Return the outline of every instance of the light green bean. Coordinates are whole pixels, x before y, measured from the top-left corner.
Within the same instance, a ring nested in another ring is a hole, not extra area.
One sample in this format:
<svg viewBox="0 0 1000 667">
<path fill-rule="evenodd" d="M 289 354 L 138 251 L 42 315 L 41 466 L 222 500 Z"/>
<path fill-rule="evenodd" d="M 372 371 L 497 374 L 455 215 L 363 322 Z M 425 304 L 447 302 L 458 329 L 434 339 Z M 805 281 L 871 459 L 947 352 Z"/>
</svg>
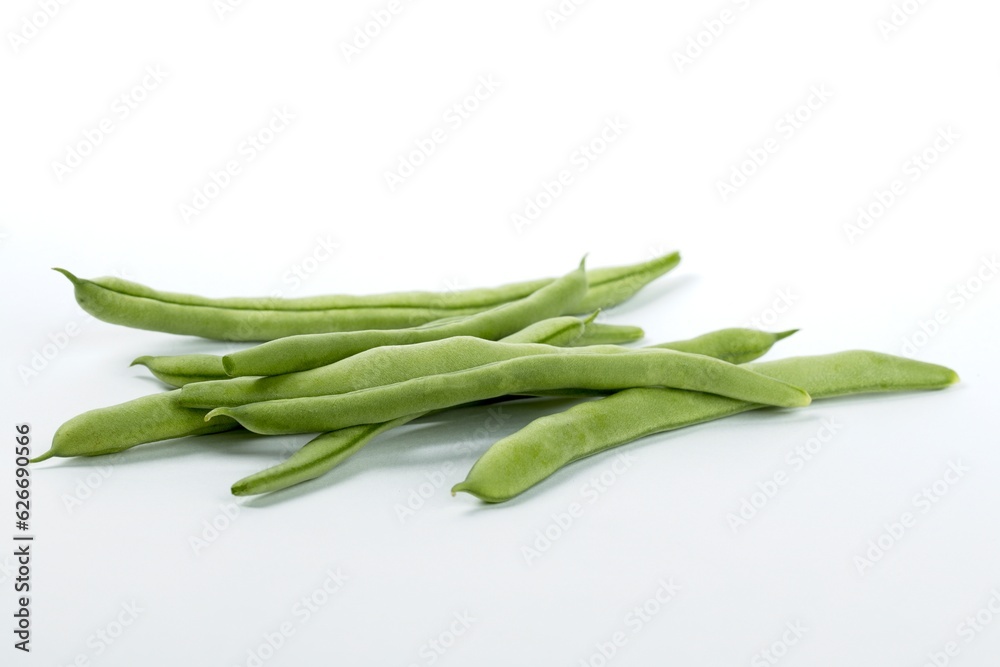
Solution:
<svg viewBox="0 0 1000 667">
<path fill-rule="evenodd" d="M 578 269 L 548 284 L 529 296 L 468 317 L 462 320 L 431 327 L 390 330 L 376 330 L 290 336 L 224 356 L 223 365 L 229 376 L 259 376 L 276 375 L 311 369 L 330 364 L 370 349 L 383 346 L 415 344 L 458 336 L 473 336 L 491 340 L 495 340 L 514 333 L 533 323 L 572 311 L 583 297 L 587 288 L 584 266 L 582 261 Z"/>
<path fill-rule="evenodd" d="M 56 269 L 73 283 L 76 300 L 85 311 L 103 321 L 142 329 L 236 341 L 261 341 L 302 334 L 412 327 L 443 318 L 472 314 L 527 297 L 554 281 L 546 279 L 448 293 L 426 292 L 407 292 L 363 296 L 333 295 L 290 299 L 270 298 L 210 298 L 155 290 L 133 282 L 113 277 L 82 279 L 63 269 Z M 601 268 L 588 272 L 589 289 L 574 312 L 583 313 L 614 305 L 629 298 L 645 285 L 679 264 L 679 254 L 671 253 L 643 262 L 626 266 Z"/>
<path fill-rule="evenodd" d="M 666 386 L 707 392 L 784 407 L 801 407 L 809 404 L 809 395 L 799 388 L 760 375 L 741 367 L 704 356 L 662 349 L 629 350 L 614 346 L 563 349 L 561 353 L 521 357 L 455 372 L 421 377 L 393 384 L 336 395 L 286 399 L 215 409 L 208 416 L 224 415 L 234 418 L 251 431 L 268 434 L 316 432 L 334 430 L 359 424 L 384 422 L 403 416 L 505 395 L 566 388 L 611 390 L 642 386 Z"/>
<path fill-rule="evenodd" d="M 648 435 L 708 421 L 762 407 L 759 403 L 673 389 L 636 388 L 619 392 L 608 397 L 579 404 L 563 412 L 541 418 L 491 446 L 474 465 L 465 480 L 454 487 L 453 492 L 467 492 L 487 502 L 503 502 L 523 492 L 572 462 Z M 793 358 L 749 365 L 758 373 L 805 388 L 814 399 L 850 394 L 943 388 L 958 381 L 958 375 L 946 367 L 873 352 L 851 351 L 822 356 Z"/>
</svg>

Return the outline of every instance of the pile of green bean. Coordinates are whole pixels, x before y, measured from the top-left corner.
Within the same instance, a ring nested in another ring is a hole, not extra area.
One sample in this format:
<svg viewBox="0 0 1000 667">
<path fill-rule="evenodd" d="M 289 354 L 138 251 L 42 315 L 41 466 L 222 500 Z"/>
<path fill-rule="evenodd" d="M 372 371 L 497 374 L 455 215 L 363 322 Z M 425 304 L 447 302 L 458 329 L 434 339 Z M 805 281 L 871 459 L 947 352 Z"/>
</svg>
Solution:
<svg viewBox="0 0 1000 667">
<path fill-rule="evenodd" d="M 454 489 L 489 502 L 505 502 L 577 460 L 649 435 L 760 408 L 798 408 L 817 398 L 874 392 L 940 389 L 958 381 L 957 374 L 945 367 L 874 352 L 856 351 L 762 363 L 751 363 L 795 331 L 771 333 L 739 328 L 718 330 L 692 339 L 638 348 L 624 347 L 644 337 L 642 328 L 597 322 L 598 311 L 621 303 L 679 264 L 679 254 L 671 253 L 636 265 L 586 270 L 584 264 L 560 277 L 450 293 L 412 292 L 364 296 L 335 295 L 300 299 L 209 298 L 159 291 L 114 277 L 85 280 L 59 268 L 72 282 L 79 306 L 102 320 L 132 327 L 225 340 L 266 342 L 225 355 L 142 356 L 134 361 L 173 389 L 73 417 L 56 431 L 50 450 L 33 462 L 55 457 L 104 455 L 163 440 L 238 430 L 264 434 L 319 433 L 285 461 L 234 483 L 232 493 L 243 496 L 281 490 L 325 474 L 385 432 L 426 415 L 459 406 L 515 400 L 575 399 L 569 408 L 541 418 L 491 445 Z"/>
</svg>

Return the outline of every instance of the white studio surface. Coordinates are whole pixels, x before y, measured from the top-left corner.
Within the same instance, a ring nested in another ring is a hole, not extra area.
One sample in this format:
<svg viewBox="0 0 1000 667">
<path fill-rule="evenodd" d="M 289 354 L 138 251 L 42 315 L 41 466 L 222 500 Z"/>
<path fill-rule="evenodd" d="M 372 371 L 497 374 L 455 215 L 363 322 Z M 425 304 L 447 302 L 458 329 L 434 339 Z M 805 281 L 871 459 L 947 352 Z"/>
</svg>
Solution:
<svg viewBox="0 0 1000 667">
<path fill-rule="evenodd" d="M 60 423 L 81 412 L 162 390 L 132 359 L 140 355 L 227 351 L 234 345 L 116 327 L 85 316 L 56 265 L 86 277 L 117 274 L 156 288 L 209 296 L 447 290 L 562 274 L 588 253 L 590 267 L 631 263 L 677 248 L 683 263 L 605 319 L 645 327 L 649 343 L 685 338 L 723 327 L 801 328 L 767 358 L 864 348 L 952 366 L 964 380 L 947 391 L 821 401 L 804 410 L 742 416 L 657 436 L 576 464 L 511 503 L 493 507 L 448 492 L 487 446 L 543 412 L 537 405 L 456 410 L 447 420 L 418 422 L 382 438 L 326 477 L 273 497 L 234 499 L 231 482 L 277 462 L 309 436 L 244 439 L 228 434 L 141 447 L 111 460 L 48 460 L 32 472 L 32 652 L 16 651 L 7 632 L 2 665 L 510 665 L 993 666 L 1000 651 L 1000 460 L 996 408 L 1000 387 L 1000 245 L 995 188 L 1000 109 L 997 3 L 842 2 L 512 2 L 482 6 L 458 2 L 276 3 L 199 0 L 154 7 L 120 1 L 73 3 L 14 0 L 3 9 L 0 263 L 3 267 L 5 455 L 0 457 L 5 522 L 0 529 L 0 610 L 14 614 L 14 425 L 28 422 L 39 454 Z"/>
</svg>

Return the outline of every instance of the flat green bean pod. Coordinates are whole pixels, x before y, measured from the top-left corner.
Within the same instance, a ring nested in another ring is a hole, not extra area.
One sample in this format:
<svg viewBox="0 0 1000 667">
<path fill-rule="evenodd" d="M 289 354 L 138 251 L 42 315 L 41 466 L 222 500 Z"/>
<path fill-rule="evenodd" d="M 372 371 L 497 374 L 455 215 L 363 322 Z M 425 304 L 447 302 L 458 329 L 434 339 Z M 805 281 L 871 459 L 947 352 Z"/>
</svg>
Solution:
<svg viewBox="0 0 1000 667">
<path fill-rule="evenodd" d="M 527 297 L 554 281 L 545 279 L 453 292 L 408 292 L 361 296 L 333 295 L 288 299 L 272 298 L 210 298 L 156 290 L 130 281 L 112 277 L 82 279 L 63 269 L 56 269 L 72 282 L 76 299 L 85 311 L 106 322 L 142 329 L 231 341 L 261 341 L 302 334 L 412 327 L 444 318 L 472 314 Z M 680 261 L 679 253 L 671 253 L 643 262 L 626 266 L 601 268 L 588 272 L 589 288 L 575 312 L 583 313 L 614 305 L 629 298 L 645 285 L 675 267 Z"/>
<path fill-rule="evenodd" d="M 342 332 L 293 336 L 271 341 L 248 349 L 223 356 L 223 366 L 229 376 L 255 376 L 276 375 L 311 369 L 330 364 L 370 349 L 383 346 L 415 344 L 457 336 L 473 336 L 493 341 L 521 330 L 533 323 L 572 311 L 587 291 L 586 273 L 582 262 L 576 270 L 546 285 L 529 296 L 465 318 L 438 326 L 403 329 Z"/>
<path fill-rule="evenodd" d="M 360 425 L 321 434 L 309 442 L 283 462 L 242 479 L 232 486 L 232 494 L 242 496 L 272 492 L 322 476 L 358 451 L 380 434 L 421 417 L 427 413 L 418 413 L 382 423 Z M 707 335 L 690 340 L 660 345 L 668 350 L 672 346 L 685 347 L 684 351 L 709 356 L 718 355 L 722 358 L 731 358 L 738 355 L 751 356 L 750 349 L 756 350 L 753 359 L 763 355 L 777 342 L 788 335 L 776 334 L 761 336 L 757 331 L 746 329 L 730 329 L 717 336 Z M 503 340 L 512 341 L 517 335 L 519 341 L 530 342 L 534 330 L 536 342 L 556 344 L 569 342 L 569 337 L 560 340 L 544 335 L 541 323 Z"/>
<path fill-rule="evenodd" d="M 416 378 L 393 384 L 334 395 L 279 400 L 214 409 L 206 419 L 219 415 L 232 417 L 251 431 L 267 434 L 296 433 L 329 431 L 365 423 L 378 423 L 408 415 L 506 395 L 567 388 L 610 390 L 644 386 L 665 386 L 706 392 L 783 407 L 801 407 L 809 404 L 809 395 L 797 387 L 755 373 L 745 368 L 704 356 L 663 349 L 629 350 L 614 346 L 595 346 L 584 348 L 565 348 L 560 353 L 525 356 L 460 371 Z"/>
<path fill-rule="evenodd" d="M 708 421 L 762 407 L 759 403 L 673 389 L 636 388 L 619 392 L 608 397 L 579 404 L 563 412 L 541 418 L 491 446 L 474 465 L 465 480 L 451 490 L 469 493 L 487 502 L 503 502 L 523 492 L 572 462 L 648 435 Z M 862 393 L 932 389 L 940 389 L 959 381 L 955 372 L 942 366 L 873 352 L 849 351 L 830 355 L 794 358 L 751 365 L 755 372 L 805 388 L 814 399 Z"/>
<path fill-rule="evenodd" d="M 204 421 L 207 411 L 182 407 L 177 402 L 179 390 L 146 396 L 113 406 L 92 410 L 71 418 L 57 429 L 49 450 L 31 461 L 36 463 L 52 457 L 91 456 L 120 452 L 138 445 L 173 438 L 221 432 L 240 428 L 235 421 L 228 419 L 216 423 Z"/>
</svg>

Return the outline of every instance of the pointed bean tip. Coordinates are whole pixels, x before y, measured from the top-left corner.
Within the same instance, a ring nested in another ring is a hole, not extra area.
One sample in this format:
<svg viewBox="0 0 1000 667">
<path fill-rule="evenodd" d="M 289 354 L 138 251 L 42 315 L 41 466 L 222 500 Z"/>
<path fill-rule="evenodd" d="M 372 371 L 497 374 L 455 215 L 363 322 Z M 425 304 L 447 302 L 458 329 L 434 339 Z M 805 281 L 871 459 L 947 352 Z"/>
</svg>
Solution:
<svg viewBox="0 0 1000 667">
<path fill-rule="evenodd" d="M 774 336 L 776 340 L 781 340 L 793 335 L 801 330 L 799 329 L 793 329 L 782 332 L 776 333 L 775 332 Z"/>
<path fill-rule="evenodd" d="M 210 421 L 214 418 L 220 416 L 225 416 L 234 417 L 231 410 L 224 408 L 215 408 L 207 413 L 204 419 L 206 422 Z"/>
<path fill-rule="evenodd" d="M 601 308 L 598 308 L 584 318 L 583 317 L 583 321 L 584 325 L 593 323 L 601 312 Z"/>
<path fill-rule="evenodd" d="M 451 493 L 452 497 L 456 496 L 458 492 L 465 492 L 474 495 L 469 489 L 469 487 L 465 481 L 459 483 L 454 485 L 451 489 Z"/>
<path fill-rule="evenodd" d="M 36 457 L 29 460 L 29 463 L 32 464 L 38 463 L 49 459 L 55 456 L 55 449 L 50 449 L 42 454 Z"/>
<path fill-rule="evenodd" d="M 56 267 L 52 267 L 52 271 L 53 270 L 63 275 L 68 279 L 75 285 L 80 284 L 81 280 L 68 270 L 62 268 Z"/>
<path fill-rule="evenodd" d="M 149 355 L 144 355 L 139 357 L 138 357 L 131 362 L 129 366 L 132 367 L 132 366 L 141 365 L 148 367 L 148 363 L 151 358 Z"/>
</svg>

